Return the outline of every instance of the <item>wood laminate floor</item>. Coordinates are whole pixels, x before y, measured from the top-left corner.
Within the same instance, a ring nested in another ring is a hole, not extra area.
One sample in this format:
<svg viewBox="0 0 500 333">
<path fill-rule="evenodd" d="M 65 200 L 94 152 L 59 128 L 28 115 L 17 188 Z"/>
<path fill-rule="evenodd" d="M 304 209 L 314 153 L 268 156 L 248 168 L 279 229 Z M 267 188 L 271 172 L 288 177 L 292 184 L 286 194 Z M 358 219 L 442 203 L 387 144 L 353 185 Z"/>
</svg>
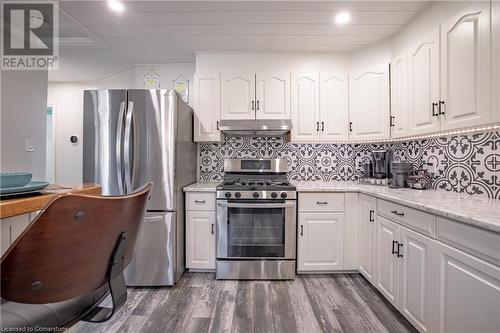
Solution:
<svg viewBox="0 0 500 333">
<path fill-rule="evenodd" d="M 216 281 L 213 273 L 185 273 L 177 284 L 171 288 L 130 288 L 127 302 L 111 320 L 102 324 L 79 323 L 67 331 L 72 333 L 157 332 L 192 332 L 196 333 L 209 332 L 309 332 L 417 332 L 414 328 L 391 306 L 358 274 L 312 275 L 301 275 L 292 281 Z"/>
</svg>

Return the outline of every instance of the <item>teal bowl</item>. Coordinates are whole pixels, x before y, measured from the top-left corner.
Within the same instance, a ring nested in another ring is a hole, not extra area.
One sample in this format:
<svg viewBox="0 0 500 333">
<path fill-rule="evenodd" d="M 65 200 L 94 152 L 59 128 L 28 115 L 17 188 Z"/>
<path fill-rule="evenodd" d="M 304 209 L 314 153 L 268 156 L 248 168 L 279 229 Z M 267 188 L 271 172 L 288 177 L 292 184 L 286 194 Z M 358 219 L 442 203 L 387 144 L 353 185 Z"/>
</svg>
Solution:
<svg viewBox="0 0 500 333">
<path fill-rule="evenodd" d="M 32 173 L 24 172 L 7 172 L 5 173 L 0 173 L 0 188 L 22 187 L 26 185 L 31 182 L 32 177 Z"/>
</svg>

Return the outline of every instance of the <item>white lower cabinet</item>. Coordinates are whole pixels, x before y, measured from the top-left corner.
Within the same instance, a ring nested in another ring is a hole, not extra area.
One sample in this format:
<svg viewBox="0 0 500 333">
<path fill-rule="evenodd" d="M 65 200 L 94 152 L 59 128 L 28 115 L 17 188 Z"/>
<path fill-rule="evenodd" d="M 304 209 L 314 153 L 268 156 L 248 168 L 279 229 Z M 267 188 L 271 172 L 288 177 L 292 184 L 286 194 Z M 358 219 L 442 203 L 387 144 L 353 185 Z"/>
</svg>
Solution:
<svg viewBox="0 0 500 333">
<path fill-rule="evenodd" d="M 344 213 L 299 213 L 298 244 L 298 256 L 297 271 L 302 272 L 314 271 L 321 272 L 343 269 L 343 250 L 344 228 Z"/>
<path fill-rule="evenodd" d="M 358 234 L 358 269 L 363 276 L 373 284 L 375 280 L 375 229 L 376 207 L 376 198 L 361 194 L 359 196 Z"/>
<path fill-rule="evenodd" d="M 401 260 L 401 266 L 399 272 L 400 295 L 399 310 L 420 332 L 431 332 L 433 319 L 433 263 L 434 241 L 430 238 L 408 229 L 404 227 L 400 227 L 400 233 L 399 237 L 402 246 L 400 250 Z"/>
<path fill-rule="evenodd" d="M 500 268 L 440 242 L 435 241 L 435 288 L 434 295 L 436 332 L 500 332 Z"/>
<path fill-rule="evenodd" d="M 35 213 L 29 213 L 2 219 L 0 222 L 0 235 L 1 255 L 3 255 L 6 251 L 31 223 L 36 215 Z"/>
<path fill-rule="evenodd" d="M 186 193 L 186 268 L 193 270 L 215 270 L 216 217 L 215 204 L 215 193 Z M 192 204 L 196 202 L 200 203 L 199 207 Z M 198 210 L 191 210 L 194 206 Z"/>
<path fill-rule="evenodd" d="M 396 223 L 390 221 L 381 216 L 377 216 L 376 229 L 375 254 L 376 256 L 376 270 L 378 273 L 375 279 L 375 286 L 397 309 L 399 304 L 399 259 L 401 255 L 398 251 L 399 227 Z"/>
<path fill-rule="evenodd" d="M 432 290 L 433 286 L 433 240 L 425 236 L 406 228 L 379 215 L 376 224 L 376 269 L 377 273 L 375 287 L 421 332 L 432 332 L 433 310 Z"/>
</svg>

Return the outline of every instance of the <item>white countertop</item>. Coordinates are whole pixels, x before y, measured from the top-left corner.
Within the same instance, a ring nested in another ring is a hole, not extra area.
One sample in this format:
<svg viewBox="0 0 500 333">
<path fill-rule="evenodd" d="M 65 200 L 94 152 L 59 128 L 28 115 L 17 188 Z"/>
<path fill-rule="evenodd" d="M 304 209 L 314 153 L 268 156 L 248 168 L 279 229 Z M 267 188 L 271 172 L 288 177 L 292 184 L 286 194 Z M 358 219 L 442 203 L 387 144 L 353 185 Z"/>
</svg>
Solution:
<svg viewBox="0 0 500 333">
<path fill-rule="evenodd" d="M 391 189 L 385 186 L 367 185 L 359 184 L 356 182 L 292 182 L 297 188 L 297 192 L 356 192 L 370 195 L 434 214 L 440 216 L 500 233 L 500 200 L 454 193 L 438 190 Z M 187 192 L 215 192 L 218 183 L 196 183 L 183 188 Z"/>
<path fill-rule="evenodd" d="M 215 192 L 217 185 L 221 182 L 199 182 L 192 184 L 185 187 L 183 189 L 184 192 Z"/>
</svg>

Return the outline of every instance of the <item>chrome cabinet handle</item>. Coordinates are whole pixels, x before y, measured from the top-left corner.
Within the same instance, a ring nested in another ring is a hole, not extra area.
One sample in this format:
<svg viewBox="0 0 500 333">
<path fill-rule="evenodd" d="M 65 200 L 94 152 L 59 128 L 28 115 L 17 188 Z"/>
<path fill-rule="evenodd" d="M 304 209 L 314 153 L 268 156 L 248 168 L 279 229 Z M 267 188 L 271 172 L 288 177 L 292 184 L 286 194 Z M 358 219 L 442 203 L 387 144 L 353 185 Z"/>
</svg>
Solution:
<svg viewBox="0 0 500 333">
<path fill-rule="evenodd" d="M 401 213 L 396 210 L 392 210 L 391 213 L 392 213 L 399 216 L 404 216 L 404 214 L 402 211 Z"/>
<path fill-rule="evenodd" d="M 205 204 L 207 202 L 204 200 L 195 200 L 195 203 L 201 204 Z"/>
<path fill-rule="evenodd" d="M 397 251 L 395 249 L 395 245 L 399 244 L 398 243 L 397 241 L 393 240 L 392 243 L 392 254 L 397 254 Z"/>
<path fill-rule="evenodd" d="M 397 256 L 398 258 L 402 258 L 404 256 L 402 255 L 404 254 L 400 253 L 400 250 L 403 246 L 403 244 L 398 243 L 397 250 Z"/>
<path fill-rule="evenodd" d="M 326 205 L 329 203 L 326 201 L 322 201 L 324 202 L 317 201 L 317 205 Z"/>
<path fill-rule="evenodd" d="M 374 222 L 374 220 L 373 213 L 374 215 L 374 210 L 370 210 L 369 213 L 369 220 L 370 222 Z"/>
<path fill-rule="evenodd" d="M 303 225 L 301 225 L 301 230 L 300 235 L 303 236 Z"/>
</svg>

